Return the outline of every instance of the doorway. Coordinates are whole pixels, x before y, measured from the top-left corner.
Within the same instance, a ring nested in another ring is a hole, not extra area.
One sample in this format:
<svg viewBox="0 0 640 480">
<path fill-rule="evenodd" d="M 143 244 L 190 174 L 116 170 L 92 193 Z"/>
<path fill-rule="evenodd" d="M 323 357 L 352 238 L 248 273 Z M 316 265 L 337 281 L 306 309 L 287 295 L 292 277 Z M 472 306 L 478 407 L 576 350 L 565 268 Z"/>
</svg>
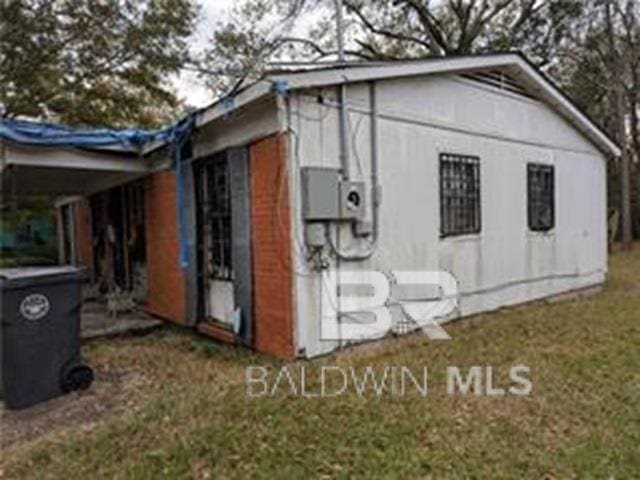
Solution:
<svg viewBox="0 0 640 480">
<path fill-rule="evenodd" d="M 202 225 L 199 241 L 201 245 L 201 267 L 204 285 L 204 315 L 207 320 L 217 321 L 229 327 L 233 326 L 234 305 L 233 286 L 234 274 L 233 270 L 231 244 L 231 210 L 229 168 L 227 156 L 223 154 L 219 154 L 202 164 L 198 176 L 198 186 L 200 193 L 200 198 L 198 203 L 202 216 Z"/>
<path fill-rule="evenodd" d="M 249 183 L 248 157 L 245 148 L 234 148 L 217 153 L 198 161 L 194 165 L 198 293 L 198 319 L 234 333 L 237 339 L 247 343 L 251 341 L 252 294 Z"/>
<path fill-rule="evenodd" d="M 147 295 L 145 216 L 145 183 L 143 179 L 122 185 L 89 197 L 90 201 L 94 255 L 94 276 L 99 290 L 103 293 L 118 291 L 130 293 L 136 303 L 145 303 Z"/>
</svg>

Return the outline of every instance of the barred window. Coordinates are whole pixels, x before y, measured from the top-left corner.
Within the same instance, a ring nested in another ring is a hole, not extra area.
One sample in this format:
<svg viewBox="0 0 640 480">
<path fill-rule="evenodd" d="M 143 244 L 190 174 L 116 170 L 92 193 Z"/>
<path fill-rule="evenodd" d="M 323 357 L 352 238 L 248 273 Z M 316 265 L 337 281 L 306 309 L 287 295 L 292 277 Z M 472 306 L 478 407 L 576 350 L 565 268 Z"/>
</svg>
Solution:
<svg viewBox="0 0 640 480">
<path fill-rule="evenodd" d="M 440 156 L 440 190 L 441 212 L 441 237 L 479 233 L 481 229 L 480 173 L 480 157 L 443 153 Z"/>
<path fill-rule="evenodd" d="M 205 190 L 206 222 L 206 230 L 208 230 L 209 238 L 207 243 L 209 248 L 209 269 L 211 279 L 231 280 L 233 276 L 231 257 L 231 209 L 228 162 L 226 157 L 216 157 L 205 164 L 205 178 L 206 183 Z"/>
<path fill-rule="evenodd" d="M 535 231 L 549 231 L 553 229 L 555 224 L 554 179 L 554 167 L 549 165 L 537 164 L 528 164 L 528 222 L 530 230 Z"/>
</svg>

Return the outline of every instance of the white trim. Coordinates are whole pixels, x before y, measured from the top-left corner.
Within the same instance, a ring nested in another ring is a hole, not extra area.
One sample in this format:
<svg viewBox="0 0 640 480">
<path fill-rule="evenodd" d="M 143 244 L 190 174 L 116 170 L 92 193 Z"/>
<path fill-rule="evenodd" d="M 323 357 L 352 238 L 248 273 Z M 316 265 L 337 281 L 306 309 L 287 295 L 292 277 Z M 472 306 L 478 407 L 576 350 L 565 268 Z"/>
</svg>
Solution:
<svg viewBox="0 0 640 480">
<path fill-rule="evenodd" d="M 5 165 L 15 165 L 19 166 L 76 169 L 102 171 L 109 171 L 143 173 L 150 171 L 151 164 L 148 160 L 135 157 L 119 157 L 115 155 L 106 155 L 90 151 L 85 151 L 74 149 L 59 149 L 36 147 L 29 147 L 21 145 L 7 144 Z"/>
<path fill-rule="evenodd" d="M 466 57 L 444 57 L 440 59 L 428 59 L 423 61 L 391 62 L 387 64 L 377 64 L 373 66 L 362 66 L 330 69 L 290 74 L 276 75 L 269 77 L 274 81 L 287 81 L 289 89 L 311 88 L 337 84 L 345 82 L 350 83 L 431 74 L 462 72 L 477 69 L 487 69 L 501 67 L 514 63 L 514 59 L 520 59 L 518 55 L 510 54 L 505 55 Z"/>
<path fill-rule="evenodd" d="M 518 66 L 533 84 L 532 86 L 533 90 L 540 93 L 544 101 L 556 108 L 558 112 L 563 116 L 605 153 L 607 153 L 615 157 L 621 156 L 622 152 L 620 148 L 613 142 L 577 108 L 564 96 L 546 80 L 544 76 L 520 57 L 516 57 L 518 62 Z"/>
<path fill-rule="evenodd" d="M 226 103 L 225 99 L 216 102 L 202 112 L 196 122 L 196 127 L 202 126 L 212 121 L 246 105 L 253 102 L 258 99 L 269 94 L 272 89 L 272 82 L 265 80 L 261 80 L 241 92 L 230 100 L 231 104 Z"/>
<path fill-rule="evenodd" d="M 66 196 L 58 198 L 54 200 L 54 207 L 57 208 L 61 208 L 61 207 L 75 202 L 80 200 L 85 197 L 83 197 L 78 195 L 75 195 L 71 196 Z"/>
<path fill-rule="evenodd" d="M 502 89 L 488 84 L 484 84 L 477 80 L 459 75 L 453 75 L 448 78 L 453 82 L 459 83 L 475 89 L 495 95 L 505 97 L 518 102 L 531 104 L 532 105 L 539 105 L 543 103 L 538 99 L 522 95 L 506 89 Z"/>
</svg>

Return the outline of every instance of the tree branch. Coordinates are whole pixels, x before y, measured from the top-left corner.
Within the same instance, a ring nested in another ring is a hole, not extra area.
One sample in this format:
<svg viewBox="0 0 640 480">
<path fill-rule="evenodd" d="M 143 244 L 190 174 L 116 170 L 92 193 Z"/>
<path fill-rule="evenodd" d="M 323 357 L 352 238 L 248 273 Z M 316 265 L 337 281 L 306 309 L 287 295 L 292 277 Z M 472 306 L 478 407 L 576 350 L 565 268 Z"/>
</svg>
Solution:
<svg viewBox="0 0 640 480">
<path fill-rule="evenodd" d="M 442 30 L 437 26 L 437 21 L 429 9 L 428 3 L 426 4 L 418 0 L 399 0 L 417 14 L 429 39 L 430 51 L 435 54 L 442 56 L 448 54 L 451 50 L 450 46 L 446 40 Z"/>
<path fill-rule="evenodd" d="M 366 28 L 371 32 L 377 35 L 383 36 L 397 40 L 415 43 L 431 51 L 431 47 L 429 43 L 420 38 L 392 31 L 391 30 L 377 27 L 362 13 L 361 9 L 348 0 L 344 2 L 344 3 L 348 11 L 354 13 Z M 360 44 L 364 46 L 362 41 L 356 41 Z"/>
</svg>

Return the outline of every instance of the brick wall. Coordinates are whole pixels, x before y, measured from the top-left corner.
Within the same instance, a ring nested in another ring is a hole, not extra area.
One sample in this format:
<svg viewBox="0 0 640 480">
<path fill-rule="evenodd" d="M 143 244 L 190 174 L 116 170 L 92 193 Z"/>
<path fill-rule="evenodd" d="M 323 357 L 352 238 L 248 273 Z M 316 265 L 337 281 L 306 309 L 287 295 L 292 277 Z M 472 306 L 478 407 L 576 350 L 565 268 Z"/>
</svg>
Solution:
<svg viewBox="0 0 640 480">
<path fill-rule="evenodd" d="M 176 177 L 174 172 L 163 171 L 155 173 L 147 178 L 146 191 L 146 230 L 148 297 L 147 309 L 151 313 L 177 323 L 184 323 L 186 310 L 185 299 L 185 276 L 179 265 L 179 245 L 176 185 Z"/>
<path fill-rule="evenodd" d="M 93 247 L 91 221 L 91 209 L 88 199 L 82 198 L 72 203 L 74 223 L 74 235 L 77 264 L 86 268 L 90 276 L 93 271 Z"/>
<path fill-rule="evenodd" d="M 293 284 L 291 262 L 291 232 L 286 162 L 286 136 L 281 135 L 264 138 L 250 146 L 250 173 L 252 237 L 254 291 L 254 346 L 259 351 L 283 358 L 291 358 L 295 356 L 293 333 Z"/>
</svg>

